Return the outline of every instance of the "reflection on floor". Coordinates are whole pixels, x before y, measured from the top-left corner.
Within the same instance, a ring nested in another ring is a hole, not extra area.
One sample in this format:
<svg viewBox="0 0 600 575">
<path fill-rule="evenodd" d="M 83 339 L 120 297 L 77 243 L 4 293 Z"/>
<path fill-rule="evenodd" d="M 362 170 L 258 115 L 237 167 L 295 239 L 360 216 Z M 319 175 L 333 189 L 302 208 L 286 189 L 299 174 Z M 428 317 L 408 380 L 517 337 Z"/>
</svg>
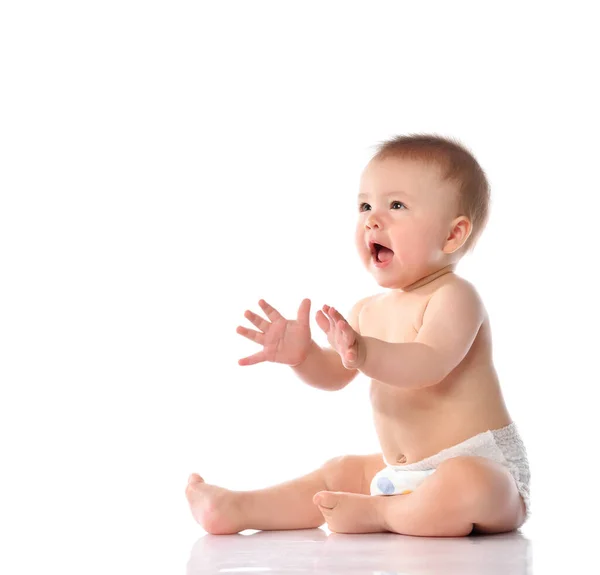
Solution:
<svg viewBox="0 0 600 575">
<path fill-rule="evenodd" d="M 531 573 L 531 542 L 519 532 L 488 536 L 472 536 L 460 538 L 425 538 L 405 536 L 391 533 L 363 534 L 336 534 L 323 528 L 291 531 L 254 531 L 233 535 L 220 536 L 205 534 L 193 546 L 187 568 L 187 575 L 255 573 L 285 574 L 290 573 L 339 574 L 406 575 L 434 574 L 439 575 L 525 575 Z"/>
</svg>

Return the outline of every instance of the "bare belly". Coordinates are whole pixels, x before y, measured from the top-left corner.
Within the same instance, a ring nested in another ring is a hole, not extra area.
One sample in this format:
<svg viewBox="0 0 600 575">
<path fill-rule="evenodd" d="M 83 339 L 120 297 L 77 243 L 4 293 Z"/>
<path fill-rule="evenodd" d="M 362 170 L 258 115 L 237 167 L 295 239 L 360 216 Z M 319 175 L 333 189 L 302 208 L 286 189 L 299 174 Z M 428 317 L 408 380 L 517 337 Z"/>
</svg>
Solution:
<svg viewBox="0 0 600 575">
<path fill-rule="evenodd" d="M 371 381 L 371 398 L 374 422 L 383 455 L 389 464 L 405 464 L 417 462 L 489 429 L 497 429 L 508 425 L 511 421 L 498 387 L 497 394 L 493 381 L 485 394 L 480 385 L 479 393 L 445 393 L 444 387 L 438 389 L 432 388 L 409 391 L 397 389 L 377 381 Z"/>
</svg>

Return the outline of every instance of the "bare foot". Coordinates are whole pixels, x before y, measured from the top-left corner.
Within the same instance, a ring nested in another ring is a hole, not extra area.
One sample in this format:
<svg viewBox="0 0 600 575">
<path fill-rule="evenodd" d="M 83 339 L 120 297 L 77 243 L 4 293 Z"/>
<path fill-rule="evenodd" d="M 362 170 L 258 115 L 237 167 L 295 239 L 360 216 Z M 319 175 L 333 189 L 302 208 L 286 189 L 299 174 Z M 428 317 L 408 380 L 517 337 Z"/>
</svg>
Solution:
<svg viewBox="0 0 600 575">
<path fill-rule="evenodd" d="M 327 523 L 330 530 L 337 533 L 371 533 L 388 531 L 382 516 L 382 499 L 360 494 L 322 491 L 314 495 L 313 502 L 317 504 Z"/>
<path fill-rule="evenodd" d="M 198 474 L 192 474 L 189 478 L 186 493 L 193 517 L 207 532 L 216 535 L 237 533 L 245 528 L 242 524 L 242 515 L 235 492 L 216 486 L 206 484 Z"/>
</svg>

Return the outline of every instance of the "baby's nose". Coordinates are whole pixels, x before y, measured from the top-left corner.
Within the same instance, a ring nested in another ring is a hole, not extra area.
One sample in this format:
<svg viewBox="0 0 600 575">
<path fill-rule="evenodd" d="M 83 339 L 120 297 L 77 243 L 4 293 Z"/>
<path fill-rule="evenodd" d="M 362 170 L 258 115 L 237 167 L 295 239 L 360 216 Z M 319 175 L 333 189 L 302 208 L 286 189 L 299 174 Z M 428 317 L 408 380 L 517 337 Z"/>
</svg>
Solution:
<svg viewBox="0 0 600 575">
<path fill-rule="evenodd" d="M 373 215 L 369 215 L 369 216 L 366 221 L 365 225 L 367 229 L 371 229 L 375 228 L 378 229 L 380 228 L 380 224 L 378 218 L 377 218 Z"/>
</svg>

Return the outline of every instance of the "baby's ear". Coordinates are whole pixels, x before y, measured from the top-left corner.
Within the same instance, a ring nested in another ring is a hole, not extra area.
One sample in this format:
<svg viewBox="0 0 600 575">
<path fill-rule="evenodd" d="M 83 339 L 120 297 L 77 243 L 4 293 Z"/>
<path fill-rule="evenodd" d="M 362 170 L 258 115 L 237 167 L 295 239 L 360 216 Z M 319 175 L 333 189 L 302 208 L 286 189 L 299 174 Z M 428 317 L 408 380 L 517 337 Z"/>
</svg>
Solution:
<svg viewBox="0 0 600 575">
<path fill-rule="evenodd" d="M 451 223 L 450 232 L 446 240 L 446 243 L 443 249 L 444 253 L 451 254 L 458 250 L 466 241 L 472 232 L 472 228 L 470 220 L 465 216 L 460 216 Z"/>
</svg>

